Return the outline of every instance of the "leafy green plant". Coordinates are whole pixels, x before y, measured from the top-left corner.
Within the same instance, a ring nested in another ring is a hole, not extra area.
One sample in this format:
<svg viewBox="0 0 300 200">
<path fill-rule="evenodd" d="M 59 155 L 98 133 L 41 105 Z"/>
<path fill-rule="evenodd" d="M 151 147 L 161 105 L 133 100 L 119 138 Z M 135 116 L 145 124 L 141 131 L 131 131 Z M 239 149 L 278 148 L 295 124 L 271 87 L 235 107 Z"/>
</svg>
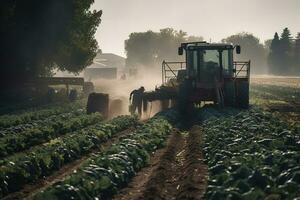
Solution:
<svg viewBox="0 0 300 200">
<path fill-rule="evenodd" d="M 71 115 L 65 115 L 58 117 L 54 118 L 36 126 L 34 126 L 30 129 L 26 129 L 24 132 L 12 134 L 8 134 L 0 139 L 0 159 L 11 154 L 25 150 L 31 147 L 48 141 L 52 139 L 65 134 L 82 128 L 89 125 L 95 124 L 103 119 L 101 115 L 96 113 L 91 115 L 83 114 L 77 114 Z"/>
<path fill-rule="evenodd" d="M 252 110 L 243 112 L 231 117 L 212 118 L 208 120 L 203 124 L 205 143 L 203 147 L 210 174 L 206 196 L 207 199 L 270 199 L 292 199 L 300 196 L 300 183 L 299 179 L 300 165 L 300 135 L 298 127 L 292 127 L 287 124 L 280 121 L 270 113 L 256 109 Z"/>
<path fill-rule="evenodd" d="M 66 164 L 75 160 L 90 152 L 93 149 L 101 147 L 101 143 L 105 142 L 115 134 L 127 128 L 136 124 L 137 120 L 135 117 L 127 116 L 120 116 L 106 123 L 100 123 L 83 129 L 66 136 L 52 140 L 48 143 L 35 148 L 30 152 L 13 156 L 8 159 L 2 161 L 0 168 L 0 188 L 3 194 L 4 195 L 21 189 L 26 184 L 31 183 L 41 178 L 48 176 L 59 169 Z"/>
<path fill-rule="evenodd" d="M 85 104 L 85 101 L 77 101 L 79 102 L 70 103 L 62 105 L 57 106 L 53 105 L 47 106 L 43 106 L 42 108 L 27 110 L 17 114 L 11 114 L 1 115 L 0 118 L 0 129 L 1 131 L 5 128 L 16 126 L 21 124 L 32 123 L 36 121 L 37 120 L 43 120 L 49 118 L 50 116 L 54 116 L 65 113 L 65 114 L 71 112 L 75 110 L 82 109 L 84 104 Z"/>
<path fill-rule="evenodd" d="M 77 170 L 65 179 L 56 183 L 45 190 L 36 195 L 33 199 L 94 199 L 97 197 L 100 199 L 106 199 L 111 197 L 119 188 L 124 187 L 135 174 L 138 171 L 148 163 L 149 159 L 149 154 L 164 145 L 167 136 L 171 130 L 171 126 L 167 121 L 161 117 L 157 117 L 148 121 L 135 132 L 130 135 L 123 138 L 106 151 L 92 156 Z"/>
</svg>

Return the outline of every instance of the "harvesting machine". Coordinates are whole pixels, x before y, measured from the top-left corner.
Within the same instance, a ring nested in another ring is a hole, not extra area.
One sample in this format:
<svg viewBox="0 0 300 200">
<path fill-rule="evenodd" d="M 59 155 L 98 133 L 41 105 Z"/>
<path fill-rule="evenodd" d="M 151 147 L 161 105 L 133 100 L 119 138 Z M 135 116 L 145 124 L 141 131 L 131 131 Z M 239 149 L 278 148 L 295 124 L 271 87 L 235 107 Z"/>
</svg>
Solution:
<svg viewBox="0 0 300 200">
<path fill-rule="evenodd" d="M 193 43 L 182 43 L 178 50 L 178 54 L 181 55 L 185 54 L 185 62 L 169 62 L 163 61 L 162 66 L 162 85 L 154 91 L 145 92 L 144 97 L 144 111 L 147 111 L 147 102 L 150 102 L 158 100 L 163 102 L 164 107 L 168 107 L 176 104 L 181 112 L 188 112 L 196 104 L 212 102 L 220 107 L 228 106 L 242 108 L 248 108 L 249 104 L 249 89 L 250 67 L 250 61 L 242 62 L 233 60 L 234 49 L 238 55 L 240 53 L 241 49 L 239 45 L 235 45 L 223 43 L 191 42 Z"/>
</svg>

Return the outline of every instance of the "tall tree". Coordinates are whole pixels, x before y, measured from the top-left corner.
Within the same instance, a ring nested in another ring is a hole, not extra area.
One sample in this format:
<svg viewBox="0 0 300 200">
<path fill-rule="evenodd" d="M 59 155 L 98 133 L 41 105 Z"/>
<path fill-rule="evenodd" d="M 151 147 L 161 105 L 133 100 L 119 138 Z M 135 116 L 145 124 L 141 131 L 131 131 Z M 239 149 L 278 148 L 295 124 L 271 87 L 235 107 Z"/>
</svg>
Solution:
<svg viewBox="0 0 300 200">
<path fill-rule="evenodd" d="M 298 32 L 298 33 L 295 40 L 294 56 L 294 69 L 293 71 L 298 75 L 300 75 L 300 32 Z"/>
<path fill-rule="evenodd" d="M 257 74 L 262 73 L 266 73 L 267 69 L 266 64 L 267 66 L 266 60 L 267 54 L 263 45 L 263 44 L 260 43 L 259 39 L 252 34 L 250 33 L 240 33 L 228 37 L 222 40 L 222 42 L 237 44 L 241 46 L 242 50 L 240 55 L 236 55 L 236 59 L 239 60 L 251 60 L 251 70 L 252 72 Z"/>
<path fill-rule="evenodd" d="M 160 65 L 163 60 L 172 61 L 182 61 L 183 57 L 178 56 L 177 51 L 178 48 L 182 42 L 201 40 L 203 40 L 203 37 L 187 36 L 187 33 L 181 30 L 177 31 L 171 28 L 166 28 L 159 31 L 160 32 L 146 31 L 148 32 L 131 33 L 128 40 L 125 41 L 125 48 L 127 56 L 126 65 L 132 67 L 139 67 L 154 68 Z"/>
<path fill-rule="evenodd" d="M 291 58 L 292 50 L 292 39 L 290 31 L 288 28 L 285 28 L 282 33 L 281 35 L 280 42 L 280 58 L 282 62 L 281 65 L 281 73 L 284 74 L 288 74 L 291 72 L 292 66 Z"/>
<path fill-rule="evenodd" d="M 78 72 L 91 63 L 98 49 L 97 41 L 95 40 L 94 35 L 99 24 L 102 13 L 101 11 L 91 11 L 90 7 L 94 0 L 46 0 L 42 1 L 36 0 L 2 0 L 0 3 L 1 10 L 0 19 L 0 40 L 1 44 L 0 63 L 1 66 L 0 85 L 5 87 L 5 83 L 19 85 L 26 81 L 35 77 L 51 75 L 52 69 L 66 70 L 72 72 Z"/>
<path fill-rule="evenodd" d="M 156 33 L 152 31 L 146 31 L 148 32 L 138 33 L 131 33 L 128 40 L 125 41 L 125 48 L 127 56 L 126 65 L 129 66 L 139 67 L 144 66 L 153 66 L 154 62 L 154 59 L 157 58 L 158 52 L 158 48 L 157 48 L 159 37 L 158 33 Z"/>
<path fill-rule="evenodd" d="M 280 55 L 281 57 L 280 48 L 280 41 L 278 33 L 276 32 L 270 46 L 270 52 L 268 58 L 269 71 L 271 74 L 275 74 L 277 75 L 281 73 L 280 68 L 281 64 L 281 60 Z"/>
<path fill-rule="evenodd" d="M 264 48 L 269 52 L 271 45 L 273 39 L 268 39 L 264 41 Z"/>
</svg>

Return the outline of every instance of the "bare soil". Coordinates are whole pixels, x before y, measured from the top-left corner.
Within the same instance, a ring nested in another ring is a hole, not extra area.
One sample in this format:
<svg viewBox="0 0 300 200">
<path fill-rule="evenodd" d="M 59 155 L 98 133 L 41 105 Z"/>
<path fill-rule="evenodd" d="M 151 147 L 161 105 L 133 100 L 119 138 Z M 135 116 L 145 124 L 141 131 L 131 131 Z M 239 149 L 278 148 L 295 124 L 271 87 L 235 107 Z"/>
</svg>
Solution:
<svg viewBox="0 0 300 200">
<path fill-rule="evenodd" d="M 208 175 L 208 168 L 204 161 L 204 156 L 201 149 L 202 147 L 202 132 L 200 126 L 194 126 L 191 130 L 187 139 L 187 151 L 185 155 L 186 162 L 184 164 L 182 172 L 180 179 L 181 184 L 179 186 L 179 190 L 177 194 L 176 199 L 181 200 L 189 200 L 204 199 L 204 194 L 206 190 Z"/>
<path fill-rule="evenodd" d="M 114 200 L 153 200 L 192 199 L 202 199 L 206 189 L 207 175 L 208 177 L 207 167 L 203 160 L 203 155 L 201 149 L 201 142 L 202 136 L 200 127 L 196 126 L 191 129 L 191 132 L 187 134 L 183 134 L 176 131 L 170 136 L 166 148 L 155 153 L 150 162 L 149 167 L 145 168 L 140 172 L 137 175 L 126 188 L 122 189 L 114 198 Z"/>
<path fill-rule="evenodd" d="M 135 128 L 131 127 L 117 134 L 106 142 L 100 145 L 99 148 L 94 149 L 88 154 L 84 156 L 79 159 L 67 164 L 64 166 L 58 171 L 49 176 L 39 180 L 35 183 L 26 185 L 21 191 L 14 193 L 11 194 L 2 199 L 4 200 L 12 200 L 27 199 L 31 199 L 34 195 L 42 190 L 58 181 L 63 179 L 70 174 L 75 170 L 79 168 L 82 163 L 86 160 L 94 153 L 101 151 L 103 151 L 108 148 L 114 143 L 118 142 L 120 138 L 133 132 Z"/>
</svg>

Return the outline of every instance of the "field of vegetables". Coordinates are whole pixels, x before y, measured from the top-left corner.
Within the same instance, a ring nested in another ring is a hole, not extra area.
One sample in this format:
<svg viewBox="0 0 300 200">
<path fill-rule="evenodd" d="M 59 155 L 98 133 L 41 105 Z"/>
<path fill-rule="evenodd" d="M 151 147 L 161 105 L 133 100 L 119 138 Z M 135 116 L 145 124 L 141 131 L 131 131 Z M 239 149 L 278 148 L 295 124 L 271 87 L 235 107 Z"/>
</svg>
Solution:
<svg viewBox="0 0 300 200">
<path fill-rule="evenodd" d="M 210 176 L 206 195 L 207 199 L 224 199 L 228 198 L 235 199 L 292 199 L 300 196 L 300 135 L 299 128 L 292 127 L 273 117 L 271 113 L 267 112 L 263 112 L 257 109 L 252 110 L 240 113 L 231 117 L 223 117 L 205 121 L 203 125 L 204 139 L 203 149 L 209 169 Z"/>
<path fill-rule="evenodd" d="M 196 110 L 190 118 L 182 117 L 173 109 L 160 112 L 152 118 L 142 122 L 133 116 L 120 116 L 105 121 L 100 114 L 86 115 L 83 101 L 61 106 L 45 107 L 12 114 L 0 115 L 0 198 L 7 199 L 118 199 L 122 200 L 141 199 L 251 199 L 300 199 L 300 128 L 299 121 L 300 83 L 294 80 L 292 84 L 272 84 L 272 79 L 266 84 L 261 84 L 261 80 L 251 83 L 251 108 L 247 110 L 238 110 L 231 108 L 219 110 L 211 106 Z"/>
</svg>

